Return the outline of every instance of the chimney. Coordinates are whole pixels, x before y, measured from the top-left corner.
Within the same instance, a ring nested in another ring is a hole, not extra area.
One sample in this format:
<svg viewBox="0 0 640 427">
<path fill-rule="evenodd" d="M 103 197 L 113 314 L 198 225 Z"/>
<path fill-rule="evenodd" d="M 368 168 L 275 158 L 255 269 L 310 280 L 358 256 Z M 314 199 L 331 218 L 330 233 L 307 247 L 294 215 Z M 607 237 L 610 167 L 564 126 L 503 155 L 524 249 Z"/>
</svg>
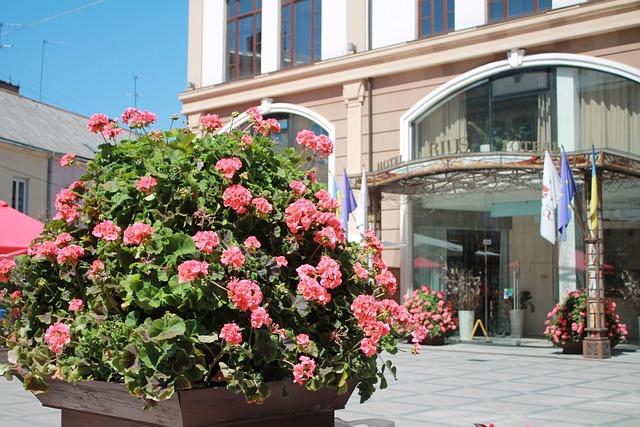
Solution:
<svg viewBox="0 0 640 427">
<path fill-rule="evenodd" d="M 12 93 L 19 94 L 19 89 L 20 89 L 19 85 L 15 85 L 10 82 L 5 82 L 7 81 L 0 80 L 0 90 L 5 90 Z"/>
</svg>

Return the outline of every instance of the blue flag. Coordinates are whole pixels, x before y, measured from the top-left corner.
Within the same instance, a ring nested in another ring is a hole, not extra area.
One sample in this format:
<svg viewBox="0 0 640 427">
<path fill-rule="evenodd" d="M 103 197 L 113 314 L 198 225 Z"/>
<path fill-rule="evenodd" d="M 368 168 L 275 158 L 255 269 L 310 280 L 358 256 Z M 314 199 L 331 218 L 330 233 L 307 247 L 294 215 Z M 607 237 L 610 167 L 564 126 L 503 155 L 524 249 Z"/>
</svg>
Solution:
<svg viewBox="0 0 640 427">
<path fill-rule="evenodd" d="M 566 242 L 566 229 L 571 219 L 570 204 L 577 190 L 576 186 L 566 154 L 563 148 L 561 160 L 560 195 L 558 206 L 558 229 L 562 235 L 562 240 Z"/>
<path fill-rule="evenodd" d="M 342 226 L 345 230 L 345 234 L 348 235 L 348 224 L 349 214 L 355 210 L 357 206 L 353 192 L 349 181 L 347 175 L 346 170 L 343 170 L 343 183 L 341 209 L 341 218 Z"/>
</svg>

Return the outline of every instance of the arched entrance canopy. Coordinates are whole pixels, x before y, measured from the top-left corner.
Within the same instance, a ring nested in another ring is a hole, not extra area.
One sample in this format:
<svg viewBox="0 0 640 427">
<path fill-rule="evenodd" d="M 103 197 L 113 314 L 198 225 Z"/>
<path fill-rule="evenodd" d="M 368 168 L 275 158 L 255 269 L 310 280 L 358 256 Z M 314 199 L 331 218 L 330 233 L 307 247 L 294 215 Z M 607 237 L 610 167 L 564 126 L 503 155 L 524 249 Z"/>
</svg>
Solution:
<svg viewBox="0 0 640 427">
<path fill-rule="evenodd" d="M 541 184 L 541 175 L 543 167 L 544 153 L 529 153 L 491 153 L 483 154 L 475 153 L 459 154 L 405 162 L 386 169 L 375 171 L 367 174 L 367 185 L 376 193 L 386 193 L 411 196 L 442 196 L 476 191 L 480 188 L 484 191 L 499 191 L 515 188 L 538 188 Z M 608 183 L 626 186 L 640 185 L 640 157 L 610 149 L 600 149 L 596 151 L 597 160 L 596 167 L 602 171 L 603 180 Z M 566 154 L 577 182 L 583 181 L 585 174 L 590 177 L 592 161 L 590 149 Z M 361 175 L 349 177 L 353 186 L 361 187 Z M 560 153 L 552 153 L 551 158 L 559 171 Z"/>
</svg>

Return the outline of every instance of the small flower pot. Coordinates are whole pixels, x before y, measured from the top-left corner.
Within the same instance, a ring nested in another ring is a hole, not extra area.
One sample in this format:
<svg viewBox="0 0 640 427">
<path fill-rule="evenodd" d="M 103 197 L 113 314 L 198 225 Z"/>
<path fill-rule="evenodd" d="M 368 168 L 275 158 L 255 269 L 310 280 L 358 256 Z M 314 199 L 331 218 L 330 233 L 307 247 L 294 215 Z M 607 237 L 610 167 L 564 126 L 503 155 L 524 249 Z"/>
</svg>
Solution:
<svg viewBox="0 0 640 427">
<path fill-rule="evenodd" d="M 563 354 L 583 354 L 583 341 L 581 340 L 577 342 L 566 342 L 566 343 L 562 345 Z"/>
</svg>

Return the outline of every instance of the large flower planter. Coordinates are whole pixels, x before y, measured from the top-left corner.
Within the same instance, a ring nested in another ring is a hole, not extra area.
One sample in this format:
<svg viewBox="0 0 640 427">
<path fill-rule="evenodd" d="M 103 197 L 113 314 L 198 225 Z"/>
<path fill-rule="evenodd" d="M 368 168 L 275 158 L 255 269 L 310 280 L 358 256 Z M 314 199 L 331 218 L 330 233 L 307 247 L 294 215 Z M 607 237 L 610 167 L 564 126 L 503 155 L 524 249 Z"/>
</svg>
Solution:
<svg viewBox="0 0 640 427">
<path fill-rule="evenodd" d="M 131 396 L 123 384 L 89 381 L 74 384 L 52 379 L 47 379 L 51 387 L 48 393 L 35 395 L 44 406 L 62 410 L 62 427 L 122 427 L 145 426 L 189 427 L 204 426 L 221 426 L 246 427 L 251 426 L 270 427 L 293 426 L 303 425 L 307 427 L 333 427 L 335 420 L 334 410 L 344 408 L 356 384 L 351 384 L 348 392 L 338 396 L 335 389 L 322 389 L 318 391 L 309 391 L 303 386 L 291 383 L 286 383 L 289 396 L 285 398 L 280 397 L 280 384 L 271 384 L 272 395 L 261 404 L 248 404 L 242 394 L 236 395 L 222 387 L 192 389 L 176 392 L 170 399 L 160 402 L 158 406 L 147 411 L 142 411 L 142 401 Z"/>
</svg>

